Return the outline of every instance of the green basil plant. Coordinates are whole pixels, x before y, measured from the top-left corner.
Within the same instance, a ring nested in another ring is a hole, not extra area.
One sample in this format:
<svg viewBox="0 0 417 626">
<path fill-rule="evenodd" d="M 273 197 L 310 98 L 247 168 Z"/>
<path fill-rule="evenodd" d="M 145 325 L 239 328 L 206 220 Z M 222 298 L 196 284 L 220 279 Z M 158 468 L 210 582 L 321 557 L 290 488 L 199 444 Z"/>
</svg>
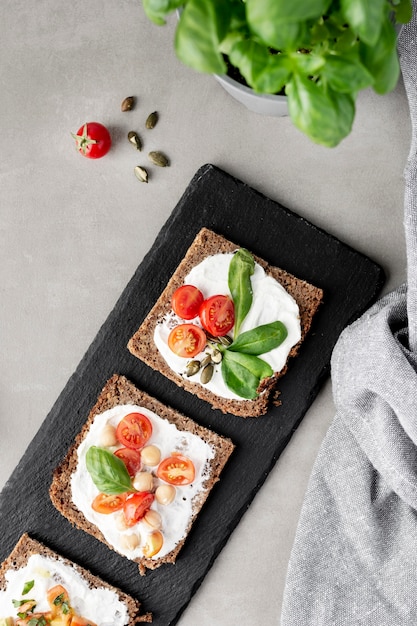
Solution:
<svg viewBox="0 0 417 626">
<path fill-rule="evenodd" d="M 287 96 L 289 113 L 295 125 L 314 142 L 330 147 L 335 146 L 350 133 L 355 115 L 355 100 L 360 90 L 371 87 L 379 94 L 385 94 L 395 88 L 400 72 L 397 52 L 395 23 L 406 23 L 411 19 L 412 9 L 411 0 L 143 0 L 144 13 L 156 24 L 164 24 L 169 13 L 182 8 L 176 30 L 174 43 L 177 56 L 182 62 L 198 71 L 216 74 L 226 74 L 229 67 L 236 68 L 246 82 L 255 92 L 273 94 L 282 93 Z"/>
</svg>

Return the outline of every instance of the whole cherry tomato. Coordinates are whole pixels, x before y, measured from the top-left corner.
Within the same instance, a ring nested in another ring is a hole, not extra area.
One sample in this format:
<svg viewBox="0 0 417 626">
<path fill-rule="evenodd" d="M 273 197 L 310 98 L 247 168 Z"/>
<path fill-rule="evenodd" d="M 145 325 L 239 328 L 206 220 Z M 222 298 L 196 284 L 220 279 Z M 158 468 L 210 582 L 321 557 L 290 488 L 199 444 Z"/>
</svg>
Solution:
<svg viewBox="0 0 417 626">
<path fill-rule="evenodd" d="M 97 122 L 89 122 L 80 127 L 77 133 L 72 135 L 76 142 L 76 149 L 84 156 L 91 159 L 95 159 L 103 157 L 110 149 L 112 143 L 110 134 L 106 127 Z"/>
</svg>

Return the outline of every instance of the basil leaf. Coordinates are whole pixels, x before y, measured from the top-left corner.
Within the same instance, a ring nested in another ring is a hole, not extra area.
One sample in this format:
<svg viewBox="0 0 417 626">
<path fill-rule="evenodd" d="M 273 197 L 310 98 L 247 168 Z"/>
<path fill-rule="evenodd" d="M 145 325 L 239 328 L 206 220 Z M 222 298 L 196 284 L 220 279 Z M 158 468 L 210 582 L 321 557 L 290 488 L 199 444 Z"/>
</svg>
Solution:
<svg viewBox="0 0 417 626">
<path fill-rule="evenodd" d="M 224 350 L 221 368 L 223 378 L 227 386 L 238 395 L 246 399 L 253 399 L 257 397 L 257 389 L 261 381 L 265 378 L 272 376 L 273 371 L 269 364 L 256 356 L 244 354 L 237 352 L 229 352 L 229 350 Z"/>
<path fill-rule="evenodd" d="M 148 18 L 156 24 L 159 25 L 164 25 L 166 22 L 166 16 L 171 12 L 183 5 L 183 0 L 143 0 L 143 8 Z"/>
<path fill-rule="evenodd" d="M 274 48 L 279 49 L 282 44 L 282 32 L 287 35 L 286 41 L 287 45 L 291 42 L 295 47 L 299 41 L 299 36 L 298 27 L 303 28 L 306 20 L 318 18 L 325 13 L 331 3 L 331 0 L 293 0 L 289 3 L 288 0 L 246 0 L 246 10 L 247 18 L 253 32 L 265 43 Z M 288 31 L 294 38 L 292 42 L 288 37 Z"/>
<path fill-rule="evenodd" d="M 373 88 L 375 92 L 382 95 L 394 89 L 398 81 L 400 69 L 396 46 L 397 39 L 394 27 L 391 23 L 384 23 L 378 40 L 376 44 L 372 46 L 360 42 L 360 53 L 362 62 L 374 77 L 374 81 Z"/>
<path fill-rule="evenodd" d="M 245 249 L 241 247 L 233 256 L 229 265 L 228 280 L 228 284 L 234 304 L 235 316 L 235 321 L 234 332 L 235 338 L 239 333 L 240 327 L 250 308 L 252 303 L 253 295 L 251 280 L 251 276 L 254 272 L 255 264 L 252 255 Z"/>
<path fill-rule="evenodd" d="M 411 0 L 398 0 L 400 2 L 394 3 L 395 15 L 396 22 L 399 23 L 404 24 L 411 20 L 412 16 L 412 11 L 413 11 L 412 7 Z"/>
<path fill-rule="evenodd" d="M 130 477 L 124 462 L 108 450 L 97 446 L 93 446 L 88 449 L 86 456 L 86 465 L 89 472 L 94 483 L 100 492 L 111 495 L 118 494 L 133 490 Z"/>
<path fill-rule="evenodd" d="M 239 68 L 240 72 L 248 84 L 252 86 L 254 90 L 263 93 L 270 93 L 274 94 L 279 92 L 283 89 L 291 73 L 291 62 L 286 54 L 271 54 L 267 48 L 252 40 L 244 40 L 236 42 L 232 47 L 229 54 L 230 61 L 233 65 Z"/>
<path fill-rule="evenodd" d="M 385 19 L 387 5 L 386 0 L 341 0 L 341 6 L 342 12 L 350 26 L 362 41 L 371 46 L 376 44 L 380 35 L 381 29 Z"/>
<path fill-rule="evenodd" d="M 26 595 L 32 589 L 34 585 L 34 580 L 29 581 L 25 582 L 24 587 L 23 585 L 22 595 Z"/>
<path fill-rule="evenodd" d="M 313 141 L 328 147 L 334 147 L 345 137 L 350 133 L 355 115 L 355 104 L 353 95 L 336 92 L 329 86 L 317 83 L 302 75 L 294 74 L 286 86 L 286 93 L 288 97 L 288 107 L 290 115 L 296 127 L 307 135 Z M 366 62 L 366 67 L 370 69 Z"/>
<path fill-rule="evenodd" d="M 331 87 L 337 91 L 344 93 L 356 92 L 372 85 L 374 81 L 372 74 L 367 69 L 360 61 L 359 59 L 352 56 L 329 54 L 326 58 L 326 62 L 322 69 L 321 76 L 326 79 Z"/>
<path fill-rule="evenodd" d="M 288 334 L 286 327 L 280 320 L 272 323 L 259 326 L 243 333 L 229 346 L 228 350 L 235 352 L 239 352 L 251 355 L 262 355 L 279 346 L 286 338 Z"/>
<path fill-rule="evenodd" d="M 225 74 L 227 68 L 220 49 L 220 44 L 227 34 L 231 18 L 232 7 L 230 3 L 223 0 L 188 0 L 184 7 L 175 34 L 175 50 L 178 57 L 184 64 L 190 66 L 197 71 L 218 74 Z"/>
</svg>

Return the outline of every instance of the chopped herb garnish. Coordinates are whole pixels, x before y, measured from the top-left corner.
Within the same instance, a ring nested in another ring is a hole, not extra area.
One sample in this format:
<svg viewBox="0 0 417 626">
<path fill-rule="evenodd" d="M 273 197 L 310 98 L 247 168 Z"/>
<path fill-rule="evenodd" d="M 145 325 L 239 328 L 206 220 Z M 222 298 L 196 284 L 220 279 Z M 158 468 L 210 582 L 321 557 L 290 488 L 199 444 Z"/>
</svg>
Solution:
<svg viewBox="0 0 417 626">
<path fill-rule="evenodd" d="M 46 617 L 40 616 L 42 617 L 34 617 L 30 619 L 27 623 L 30 626 L 46 626 L 49 624 L 48 623 L 45 618 Z"/>
<path fill-rule="evenodd" d="M 60 606 L 63 603 L 64 599 L 64 593 L 62 593 L 55 597 L 55 599 L 53 600 L 53 604 L 56 606 Z"/>
<path fill-rule="evenodd" d="M 68 603 L 66 602 L 65 601 L 62 605 L 62 611 L 65 615 L 69 613 L 70 612 L 70 608 Z"/>
<path fill-rule="evenodd" d="M 65 594 L 64 592 L 60 594 L 53 600 L 53 604 L 56 606 L 60 606 L 62 609 L 63 614 L 67 615 L 70 611 L 70 607 L 67 600 L 65 598 Z"/>
<path fill-rule="evenodd" d="M 30 607 L 31 611 L 36 605 L 36 600 L 32 599 L 31 600 L 25 599 L 21 599 L 23 600 L 12 600 L 13 605 L 15 608 L 19 608 L 27 604 L 28 606 L 28 611 Z"/>
<path fill-rule="evenodd" d="M 22 592 L 22 595 L 26 595 L 33 587 L 35 582 L 36 581 L 33 580 L 25 582 Z"/>
</svg>

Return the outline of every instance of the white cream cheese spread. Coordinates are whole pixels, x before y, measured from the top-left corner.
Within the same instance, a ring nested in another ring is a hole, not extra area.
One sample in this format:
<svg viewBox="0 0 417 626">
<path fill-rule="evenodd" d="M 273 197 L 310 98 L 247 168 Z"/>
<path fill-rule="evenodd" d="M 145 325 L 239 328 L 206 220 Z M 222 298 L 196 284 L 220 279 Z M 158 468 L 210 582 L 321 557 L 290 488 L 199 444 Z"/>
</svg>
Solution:
<svg viewBox="0 0 417 626">
<path fill-rule="evenodd" d="M 99 492 L 86 468 L 86 453 L 91 446 L 100 446 L 101 436 L 104 427 L 108 424 L 117 427 L 122 418 L 133 412 L 139 412 L 149 418 L 152 424 L 152 434 L 146 445 L 156 445 L 161 453 L 161 461 L 175 453 L 179 453 L 191 459 L 195 468 L 195 478 L 191 484 L 182 486 L 175 485 L 176 494 L 174 501 L 167 505 L 154 501 L 151 506 L 151 510 L 155 510 L 161 515 L 163 542 L 161 550 L 151 558 L 157 559 L 165 556 L 185 537 L 193 511 L 193 500 L 206 489 L 205 483 L 209 476 L 209 462 L 214 456 L 214 449 L 199 437 L 187 431 L 179 430 L 176 426 L 147 409 L 133 405 L 119 405 L 96 416 L 87 434 L 78 448 L 78 462 L 76 471 L 72 475 L 71 480 L 72 498 L 74 503 L 87 519 L 99 529 L 107 541 L 116 550 L 131 559 L 144 557 L 143 548 L 150 530 L 148 525 L 142 520 L 130 528 L 121 528 L 117 521 L 120 516 L 118 511 L 108 514 L 98 513 L 92 509 L 91 504 Z M 132 548 L 132 542 L 125 540 L 133 535 L 138 544 Z M 157 467 L 144 468 L 141 469 L 154 473 Z M 155 477 L 155 485 L 164 483 Z M 121 444 L 109 448 L 114 452 Z"/>
<path fill-rule="evenodd" d="M 294 299 L 273 277 L 269 276 L 259 264 L 255 263 L 255 269 L 251 279 L 253 298 L 251 307 L 241 326 L 240 333 L 250 330 L 260 325 L 281 321 L 287 329 L 287 337 L 278 347 L 260 356 L 265 361 L 271 366 L 274 372 L 278 372 L 285 366 L 290 350 L 301 339 L 301 329 L 298 305 Z M 191 270 L 184 280 L 184 284 L 194 285 L 201 291 L 205 299 L 218 294 L 231 296 L 228 284 L 228 274 L 232 253 L 226 253 L 209 256 Z M 171 329 L 176 325 L 184 322 L 172 312 L 156 325 L 154 339 L 156 346 L 171 370 L 185 377 L 185 368 L 190 359 L 179 357 L 172 352 L 168 345 L 168 337 Z M 215 394 L 224 398 L 242 400 L 239 396 L 229 389 L 225 384 L 218 364 L 211 380 L 204 386 Z M 199 373 L 186 378 L 191 381 L 200 384 Z M 188 322 L 201 326 L 200 321 L 196 318 Z M 193 358 L 199 359 L 204 356 L 203 352 L 202 354 Z M 229 334 L 233 338 L 233 329 Z"/>
<path fill-rule="evenodd" d="M 105 588 L 91 588 L 81 575 L 71 566 L 60 560 L 52 559 L 38 554 L 34 554 L 29 557 L 27 565 L 17 570 L 8 570 L 5 575 L 6 583 L 6 589 L 0 592 L 0 616 L 10 617 L 15 616 L 17 610 L 13 604 L 13 600 L 21 600 L 24 584 L 34 580 L 34 585 L 25 598 L 36 600 L 36 612 L 46 612 L 50 610 L 47 600 L 47 591 L 58 584 L 62 585 L 68 593 L 71 605 L 77 614 L 91 620 L 99 626 L 125 626 L 129 623 L 128 609 L 115 592 Z"/>
</svg>

